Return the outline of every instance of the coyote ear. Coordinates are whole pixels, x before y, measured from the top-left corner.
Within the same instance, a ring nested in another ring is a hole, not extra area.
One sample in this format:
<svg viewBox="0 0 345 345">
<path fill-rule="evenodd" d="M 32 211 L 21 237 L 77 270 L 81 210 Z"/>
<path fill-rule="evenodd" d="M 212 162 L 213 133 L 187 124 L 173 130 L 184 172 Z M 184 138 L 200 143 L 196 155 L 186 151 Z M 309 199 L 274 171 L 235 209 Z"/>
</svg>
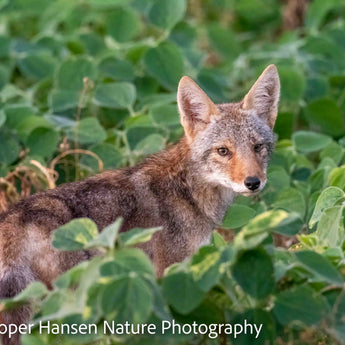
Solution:
<svg viewBox="0 0 345 345">
<path fill-rule="evenodd" d="M 244 98 L 243 105 L 243 109 L 247 110 L 254 109 L 256 110 L 259 117 L 266 121 L 269 126 L 273 129 L 277 115 L 278 108 L 278 104 L 280 93 L 280 82 L 278 73 L 275 65 L 269 65 L 263 72 L 247 94 Z"/>
<path fill-rule="evenodd" d="M 218 114 L 218 109 L 214 103 L 209 98 L 206 94 L 191 78 L 185 76 L 180 79 L 177 95 L 177 99 L 181 122 L 186 134 L 189 139 L 192 139 L 198 131 L 203 130 L 209 122 L 211 115 Z"/>
</svg>

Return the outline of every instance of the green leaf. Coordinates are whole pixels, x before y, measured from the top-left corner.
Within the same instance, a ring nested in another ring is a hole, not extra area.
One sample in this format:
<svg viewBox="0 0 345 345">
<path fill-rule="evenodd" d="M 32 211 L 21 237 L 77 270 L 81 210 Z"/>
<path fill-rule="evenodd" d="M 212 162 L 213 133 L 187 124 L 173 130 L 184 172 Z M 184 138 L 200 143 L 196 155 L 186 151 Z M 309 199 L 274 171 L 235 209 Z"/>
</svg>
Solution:
<svg viewBox="0 0 345 345">
<path fill-rule="evenodd" d="M 106 23 L 107 33 L 114 38 L 117 42 L 126 42 L 132 40 L 140 31 L 140 18 L 137 12 L 132 9 L 127 7 L 128 8 L 121 8 L 117 9 L 109 15 L 107 17 Z"/>
<path fill-rule="evenodd" d="M 0 90 L 10 81 L 11 73 L 11 71 L 7 68 L 4 66 L 0 66 Z"/>
<path fill-rule="evenodd" d="M 153 267 L 152 262 L 143 251 L 137 248 L 127 248 L 121 249 L 115 252 L 114 260 L 107 262 L 101 266 L 100 271 L 102 276 L 107 277 L 112 277 L 130 273 L 133 272 L 137 273 L 139 275 L 143 275 L 153 277 L 155 276 L 155 272 Z"/>
<path fill-rule="evenodd" d="M 21 148 L 19 143 L 17 139 L 12 135 L 3 129 L 1 129 L 0 132 L 0 148 L 1 146 L 0 155 L 0 163 L 10 164 L 14 162 L 19 156 Z"/>
<path fill-rule="evenodd" d="M 123 160 L 123 155 L 121 151 L 114 145 L 109 143 L 100 143 L 90 147 L 89 150 L 96 154 L 103 162 L 103 167 L 105 170 L 113 168 L 118 168 L 122 166 Z M 95 172 L 99 172 L 99 167 L 98 160 L 92 156 L 88 155 L 83 155 L 80 161 L 80 163 L 86 166 L 91 168 Z"/>
<path fill-rule="evenodd" d="M 331 0 L 327 1 L 319 0 L 315 0 L 308 6 L 308 10 L 306 14 L 305 24 L 307 28 L 311 30 L 314 29 L 314 30 L 318 28 L 319 27 L 329 11 L 335 9 L 340 5 L 342 4 L 342 0 Z"/>
<path fill-rule="evenodd" d="M 192 272 L 195 281 L 201 290 L 206 292 L 217 283 L 220 276 L 220 269 L 219 271 L 221 252 L 217 248 L 213 247 L 202 247 L 197 254 L 193 256 L 191 266 L 190 268 Z"/>
<path fill-rule="evenodd" d="M 49 157 L 56 151 L 59 140 L 59 134 L 56 130 L 52 129 L 39 127 L 34 129 L 29 135 L 26 141 L 26 145 L 30 150 L 30 154 L 45 157 Z"/>
<path fill-rule="evenodd" d="M 328 179 L 328 183 L 332 186 L 338 187 L 341 189 L 345 189 L 345 166 L 341 166 L 341 167 L 334 168 L 329 174 Z"/>
<path fill-rule="evenodd" d="M 331 247 L 335 247 L 341 245 L 345 238 L 344 232 L 344 228 L 340 225 L 342 225 L 343 214 L 342 216 L 344 206 L 343 205 L 339 206 L 334 206 L 325 210 L 322 214 L 319 222 L 317 228 L 316 233 L 319 243 L 327 245 Z"/>
<path fill-rule="evenodd" d="M 271 187 L 275 190 L 278 191 L 285 189 L 290 187 L 290 177 L 289 175 L 283 167 L 273 165 L 268 168 L 267 176 L 268 188 Z"/>
<path fill-rule="evenodd" d="M 175 310 L 184 315 L 189 313 L 198 306 L 200 305 L 204 297 L 204 292 L 199 288 L 197 284 L 194 280 L 191 273 L 188 273 L 183 271 L 180 271 L 169 274 L 163 278 L 163 292 L 166 298 L 169 303 Z"/>
<path fill-rule="evenodd" d="M 129 61 L 117 59 L 113 57 L 107 57 L 100 62 L 98 67 L 101 74 L 102 74 L 110 78 L 112 78 L 123 81 L 131 81 L 133 80 L 135 76 L 133 67 Z"/>
<path fill-rule="evenodd" d="M 233 276 L 244 291 L 256 299 L 263 299 L 273 292 L 275 284 L 274 278 L 273 266 L 271 258 L 267 253 L 260 249 L 256 249 L 252 250 L 246 251 L 239 256 L 233 267 L 232 272 Z"/>
<path fill-rule="evenodd" d="M 50 94 L 48 99 L 49 105 L 55 113 L 56 112 L 62 112 L 71 109 L 77 108 L 79 101 L 80 95 L 79 91 L 65 90 L 61 90 L 53 89 Z"/>
<path fill-rule="evenodd" d="M 292 139 L 294 144 L 297 149 L 298 150 L 304 153 L 308 153 L 321 150 L 331 143 L 332 139 L 328 136 L 321 134 L 313 132 L 301 131 L 297 131 L 299 132 L 295 132 L 292 136 Z"/>
<path fill-rule="evenodd" d="M 312 215 L 309 222 L 309 228 L 313 228 L 313 227 L 320 219 L 324 211 L 329 208 L 333 206 L 342 198 L 344 198 L 345 194 L 340 188 L 334 187 L 328 187 L 322 191 L 317 201 Z"/>
<path fill-rule="evenodd" d="M 56 61 L 49 55 L 40 53 L 34 53 L 24 57 L 18 61 L 19 68 L 24 75 L 35 80 L 39 80 L 45 78 L 51 77 L 54 73 Z"/>
<path fill-rule="evenodd" d="M 98 230 L 96 224 L 91 220 L 87 218 L 79 218 L 73 220 L 66 224 L 60 227 L 53 232 L 53 243 L 54 247 L 63 250 L 77 250 L 86 248 L 88 243 L 95 239 L 98 234 Z"/>
<path fill-rule="evenodd" d="M 142 140 L 136 145 L 135 150 L 136 151 L 143 155 L 147 155 L 155 153 L 162 150 L 164 148 L 165 144 L 165 140 L 161 135 L 157 134 L 153 134 L 149 135 Z"/>
<path fill-rule="evenodd" d="M 338 106 L 334 100 L 330 99 L 319 99 L 309 104 L 306 109 L 306 115 L 310 123 L 316 125 L 323 132 L 332 136 L 338 137 L 345 134 L 344 123 L 341 109 Z"/>
<path fill-rule="evenodd" d="M 156 48 L 152 48 L 147 51 L 144 57 L 144 64 L 149 74 L 154 77 L 166 88 L 170 90 L 175 90 L 178 84 L 179 80 L 182 76 L 184 72 L 184 66 L 183 59 L 181 53 L 177 47 L 169 43 L 163 43 Z"/>
<path fill-rule="evenodd" d="M 6 116 L 6 125 L 10 128 L 17 128 L 21 121 L 22 121 L 28 118 L 36 115 L 36 113 L 35 109 L 29 106 L 17 104 L 12 105 L 12 104 L 7 106 L 2 110 L 5 112 Z"/>
<path fill-rule="evenodd" d="M 140 243 L 146 242 L 150 240 L 152 238 L 153 234 L 162 229 L 161 227 L 157 227 L 155 228 L 145 229 L 137 228 L 121 233 L 119 237 L 119 242 L 124 246 L 131 246 Z"/>
<path fill-rule="evenodd" d="M 0 35 L 0 58 L 3 58 L 8 56 L 10 52 L 10 50 L 11 38 L 7 36 Z M 0 9 L 2 4 L 0 1 Z"/>
<path fill-rule="evenodd" d="M 129 1 L 127 0 L 86 0 L 86 3 L 96 10 L 108 10 L 126 5 Z"/>
<path fill-rule="evenodd" d="M 167 126 L 172 126 L 179 125 L 180 121 L 180 119 L 177 110 L 177 105 L 166 104 L 164 105 L 157 105 L 152 107 L 150 111 L 150 114 L 153 120 L 153 121 L 159 125 L 169 127 Z"/>
<path fill-rule="evenodd" d="M 299 213 L 302 219 L 303 219 L 306 211 L 306 205 L 304 197 L 302 193 L 298 190 L 294 188 L 289 188 L 284 190 L 279 193 L 277 198 L 273 204 L 271 205 L 275 208 L 278 209 L 282 209 L 289 212 L 294 212 Z"/>
<path fill-rule="evenodd" d="M 318 324 L 326 315 L 328 311 L 328 307 L 326 302 L 322 295 L 317 295 L 314 290 L 306 286 L 298 286 L 288 290 L 283 291 L 277 294 L 275 304 L 273 311 L 279 322 L 284 325 L 299 321 L 309 326 Z"/>
<path fill-rule="evenodd" d="M 219 232 L 215 231 L 213 231 L 211 238 L 210 244 L 216 247 L 217 248 L 221 248 L 227 245 L 228 243 Z"/>
<path fill-rule="evenodd" d="M 289 217 L 287 212 L 280 210 L 271 210 L 263 213 L 251 219 L 249 223 L 237 234 L 234 240 L 234 244 L 236 248 L 241 249 L 249 249 L 257 246 L 265 240 L 271 231 L 283 224 L 282 222 Z"/>
<path fill-rule="evenodd" d="M 174 26 L 181 20 L 182 20 L 186 11 L 186 0 L 155 0 L 152 6 L 148 15 L 148 18 L 152 24 L 153 24 L 166 29 L 170 29 Z"/>
<path fill-rule="evenodd" d="M 241 50 L 238 38 L 229 28 L 225 29 L 218 24 L 212 24 L 209 28 L 209 33 L 210 39 L 212 46 L 216 49 L 227 59 L 231 61 L 235 59 L 239 54 Z"/>
<path fill-rule="evenodd" d="M 312 273 L 318 276 L 323 281 L 339 286 L 343 286 L 344 280 L 340 273 L 336 269 L 325 257 L 315 252 L 311 251 L 301 251 L 295 253 L 297 258 L 302 264 L 306 268 Z M 312 279 L 315 280 L 315 278 Z"/>
<path fill-rule="evenodd" d="M 333 142 L 331 143 L 321 151 L 320 155 L 320 159 L 322 160 L 326 158 L 331 158 L 335 163 L 337 165 L 339 164 L 343 156 L 345 151 L 343 147 L 342 147 L 338 144 L 335 142 Z"/>
<path fill-rule="evenodd" d="M 104 228 L 98 236 L 89 242 L 88 243 L 86 247 L 88 248 L 102 246 L 100 247 L 110 248 L 114 248 L 115 242 L 115 240 L 118 234 L 123 221 L 123 219 L 122 218 L 118 218 L 115 222 L 111 224 Z"/>
<path fill-rule="evenodd" d="M 81 120 L 77 123 L 76 127 L 67 130 L 67 135 L 70 140 L 76 140 L 82 144 L 87 144 L 96 143 L 104 141 L 107 137 L 106 132 L 100 124 L 98 119 L 93 117 L 89 117 Z"/>
<path fill-rule="evenodd" d="M 21 339 L 23 345 L 45 345 L 43 340 L 38 336 L 30 334 L 26 334 L 22 336 Z"/>
<path fill-rule="evenodd" d="M 289 213 L 288 217 L 282 220 L 279 224 L 274 230 L 274 233 L 277 233 L 286 236 L 293 236 L 297 234 L 300 230 L 302 230 L 304 223 L 298 213 Z"/>
<path fill-rule="evenodd" d="M 6 115 L 4 111 L 2 110 L 0 110 L 0 128 L 3 126 L 6 121 Z"/>
<path fill-rule="evenodd" d="M 53 128 L 53 127 L 44 117 L 40 116 L 32 116 L 24 118 L 21 122 L 20 120 L 20 122 L 16 128 L 18 133 L 18 134 L 23 141 L 26 141 L 31 132 L 37 128 Z"/>
<path fill-rule="evenodd" d="M 116 109 L 127 108 L 133 106 L 136 96 L 136 91 L 134 85 L 130 83 L 124 82 L 114 83 L 102 84 L 97 87 L 95 91 L 94 100 L 95 104 L 104 107 Z"/>
<path fill-rule="evenodd" d="M 22 291 L 17 295 L 12 298 L 5 299 L 0 301 L 0 310 L 10 310 L 23 304 L 29 303 L 30 301 L 37 300 L 47 295 L 48 291 L 46 287 L 42 282 L 35 281 L 30 284 Z"/>
<path fill-rule="evenodd" d="M 235 229 L 241 227 L 245 225 L 255 216 L 256 212 L 256 211 L 249 207 L 244 205 L 235 204 L 230 206 L 223 220 L 222 228 L 229 229 Z"/>
<path fill-rule="evenodd" d="M 131 150 L 135 150 L 137 148 L 141 148 L 137 145 L 143 140 L 145 144 L 145 138 L 152 134 L 160 134 L 161 132 L 157 127 L 144 125 L 143 127 L 139 127 L 135 126 L 129 128 L 126 133 L 128 142 Z M 159 139 L 158 142 L 160 141 Z"/>
<path fill-rule="evenodd" d="M 115 279 L 109 284 L 106 285 L 103 291 L 101 302 L 103 312 L 107 315 L 107 319 L 119 324 L 124 323 L 127 321 L 134 324 L 145 322 L 151 313 L 153 306 L 153 296 L 152 292 L 144 279 L 140 278 L 135 272 L 132 272 L 128 275 Z"/>
<path fill-rule="evenodd" d="M 286 66 L 279 66 L 278 69 L 279 73 L 279 77 L 281 81 L 281 99 L 284 101 L 297 102 L 303 97 L 306 87 L 306 81 L 303 73 L 295 66 L 290 67 Z"/>
<path fill-rule="evenodd" d="M 76 58 L 70 58 L 62 62 L 57 74 L 57 88 L 61 90 L 65 90 L 78 91 L 82 90 L 84 86 L 83 78 L 88 78 L 94 81 L 97 74 L 95 66 L 92 60 L 82 57 Z"/>
</svg>

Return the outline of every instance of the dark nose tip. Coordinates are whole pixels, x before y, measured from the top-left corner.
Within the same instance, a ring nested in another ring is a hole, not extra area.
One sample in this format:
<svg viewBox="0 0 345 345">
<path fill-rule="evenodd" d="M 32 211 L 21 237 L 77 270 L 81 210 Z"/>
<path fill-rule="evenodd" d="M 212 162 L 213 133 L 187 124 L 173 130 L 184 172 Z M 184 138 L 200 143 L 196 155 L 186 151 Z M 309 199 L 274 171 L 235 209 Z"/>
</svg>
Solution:
<svg viewBox="0 0 345 345">
<path fill-rule="evenodd" d="M 245 179 L 244 183 L 247 188 L 252 191 L 257 190 L 260 185 L 260 180 L 256 177 L 252 177 L 250 176 Z"/>
</svg>

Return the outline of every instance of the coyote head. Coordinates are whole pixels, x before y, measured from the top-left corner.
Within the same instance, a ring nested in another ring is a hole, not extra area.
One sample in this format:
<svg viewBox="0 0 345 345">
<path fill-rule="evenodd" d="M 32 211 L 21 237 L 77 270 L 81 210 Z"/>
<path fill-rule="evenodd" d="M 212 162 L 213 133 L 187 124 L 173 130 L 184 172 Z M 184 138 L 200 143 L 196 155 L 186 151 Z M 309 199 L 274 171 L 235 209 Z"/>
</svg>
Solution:
<svg viewBox="0 0 345 345">
<path fill-rule="evenodd" d="M 190 146 L 191 159 L 200 174 L 200 178 L 215 185 L 221 185 L 241 194 L 249 195 L 262 190 L 266 183 L 266 173 L 268 161 L 274 145 L 273 134 L 273 129 L 277 115 L 277 109 L 280 92 L 280 82 L 276 67 L 270 64 L 264 71 L 240 103 L 214 104 L 195 82 L 188 77 L 183 77 L 179 83 L 177 100 L 182 124 L 184 128 L 187 141 Z"/>
</svg>

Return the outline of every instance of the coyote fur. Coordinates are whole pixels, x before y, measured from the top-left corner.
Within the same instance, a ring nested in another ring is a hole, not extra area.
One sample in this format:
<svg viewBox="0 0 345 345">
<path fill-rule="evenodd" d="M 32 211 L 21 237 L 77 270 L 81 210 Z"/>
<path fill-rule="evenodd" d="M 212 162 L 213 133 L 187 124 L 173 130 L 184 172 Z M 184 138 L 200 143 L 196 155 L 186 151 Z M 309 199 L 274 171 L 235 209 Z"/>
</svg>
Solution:
<svg viewBox="0 0 345 345">
<path fill-rule="evenodd" d="M 264 71 L 241 102 L 215 105 L 199 86 L 187 76 L 181 79 L 178 87 L 177 100 L 181 123 L 186 134 L 176 145 L 164 151 L 148 157 L 137 166 L 104 172 L 81 181 L 65 184 L 22 200 L 0 216 L 0 298 L 9 298 L 17 294 L 33 281 L 39 280 L 51 288 L 53 280 L 76 264 L 91 257 L 92 253 L 86 250 L 69 252 L 56 250 L 52 245 L 51 237 L 53 230 L 75 218 L 87 217 L 93 220 L 101 230 L 121 216 L 123 220 L 121 232 L 136 227 L 144 228 L 162 226 L 163 230 L 155 233 L 151 240 L 141 246 L 153 262 L 157 275 L 161 276 L 169 265 L 183 260 L 209 241 L 213 229 L 220 225 L 227 209 L 238 193 L 247 196 L 257 193 L 266 185 L 266 172 L 268 161 L 274 145 L 273 127 L 276 119 L 280 90 L 280 82 L 276 67 L 270 64 Z M 23 307 L 19 310 L 1 313 L 0 322 L 20 324 L 29 320 L 30 307 Z M 19 337 L 7 338 L 5 334 L 2 340 L 4 345 L 16 345 L 20 343 Z"/>
</svg>

